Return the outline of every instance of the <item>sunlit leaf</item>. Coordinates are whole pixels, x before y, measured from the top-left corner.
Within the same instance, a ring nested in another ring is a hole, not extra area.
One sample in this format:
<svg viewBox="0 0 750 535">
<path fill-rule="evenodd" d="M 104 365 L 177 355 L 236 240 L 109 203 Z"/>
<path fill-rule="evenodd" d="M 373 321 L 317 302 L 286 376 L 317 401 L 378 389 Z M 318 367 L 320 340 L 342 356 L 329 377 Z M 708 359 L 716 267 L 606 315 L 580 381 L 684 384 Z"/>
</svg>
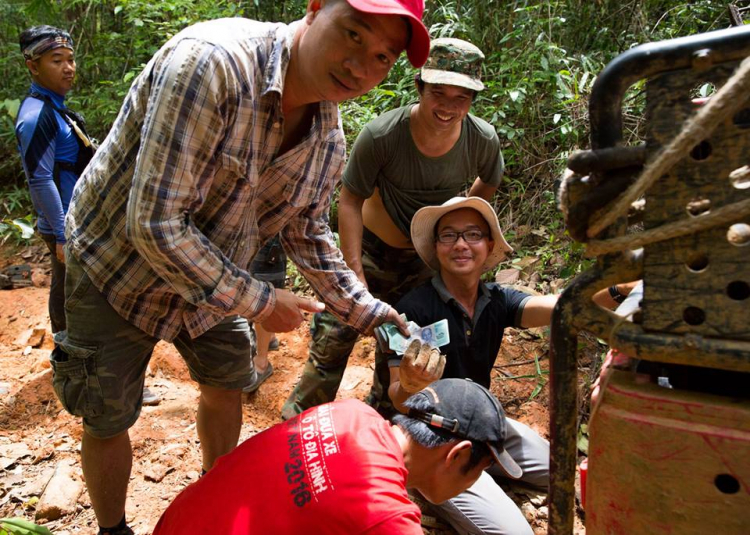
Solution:
<svg viewBox="0 0 750 535">
<path fill-rule="evenodd" d="M 15 226 L 21 231 L 23 239 L 27 240 L 32 238 L 34 234 L 33 226 L 29 224 L 26 220 L 22 219 L 14 219 L 11 223 Z"/>
<path fill-rule="evenodd" d="M 4 108 L 7 112 L 11 119 L 15 120 L 19 110 L 21 102 L 19 99 L 6 99 L 0 104 L 0 108 Z"/>
<path fill-rule="evenodd" d="M 584 89 L 588 80 L 591 74 L 587 71 L 586 73 L 585 71 L 579 83 L 579 87 L 580 89 Z"/>
<path fill-rule="evenodd" d="M 530 396 L 529 399 L 530 400 L 534 399 L 542 390 L 546 384 L 546 381 L 545 381 L 540 378 Z"/>
<path fill-rule="evenodd" d="M 35 524 L 22 518 L 4 518 L 0 520 L 0 527 L 7 531 L 11 535 L 53 535 L 49 529 Z"/>
<path fill-rule="evenodd" d="M 584 454 L 588 455 L 588 448 L 589 444 L 587 431 L 584 430 L 585 424 L 579 429 L 577 440 L 577 446 L 578 450 Z"/>
<path fill-rule="evenodd" d="M 705 83 L 700 87 L 699 92 L 700 97 L 704 98 L 709 96 L 715 92 L 715 87 L 713 84 L 709 83 Z"/>
</svg>

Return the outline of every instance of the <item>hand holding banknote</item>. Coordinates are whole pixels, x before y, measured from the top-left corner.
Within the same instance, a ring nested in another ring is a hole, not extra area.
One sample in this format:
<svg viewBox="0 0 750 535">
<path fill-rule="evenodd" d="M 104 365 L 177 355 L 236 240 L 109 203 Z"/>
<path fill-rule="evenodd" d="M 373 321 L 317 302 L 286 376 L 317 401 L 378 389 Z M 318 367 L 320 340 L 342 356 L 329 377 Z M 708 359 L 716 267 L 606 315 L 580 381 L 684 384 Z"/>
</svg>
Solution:
<svg viewBox="0 0 750 535">
<path fill-rule="evenodd" d="M 407 321 L 406 317 L 402 314 L 401 318 L 408 327 L 409 336 L 404 336 L 396 325 L 392 323 L 385 323 L 375 329 L 374 333 L 381 352 L 388 353 L 394 352 L 402 356 L 411 342 L 415 340 L 419 341 L 433 347 L 441 347 L 448 344 L 450 340 L 448 325 L 447 320 L 444 319 L 425 327 L 421 327 L 412 321 Z"/>
<path fill-rule="evenodd" d="M 445 355 L 441 354 L 439 350 L 428 343 L 415 339 L 409 345 L 404 354 L 399 367 L 399 381 L 402 389 L 410 393 L 418 392 L 433 382 L 441 378 L 445 367 Z"/>
</svg>

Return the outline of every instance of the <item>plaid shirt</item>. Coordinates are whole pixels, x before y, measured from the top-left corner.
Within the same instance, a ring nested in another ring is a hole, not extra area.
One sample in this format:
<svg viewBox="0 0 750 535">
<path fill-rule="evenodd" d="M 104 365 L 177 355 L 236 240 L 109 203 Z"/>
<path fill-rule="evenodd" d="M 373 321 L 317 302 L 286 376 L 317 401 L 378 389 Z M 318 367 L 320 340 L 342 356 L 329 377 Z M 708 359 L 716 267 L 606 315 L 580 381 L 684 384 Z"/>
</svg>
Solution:
<svg viewBox="0 0 750 535">
<path fill-rule="evenodd" d="M 389 307 L 371 296 L 346 265 L 326 221 L 332 195 L 345 161 L 345 143 L 337 106 L 329 101 L 320 103 L 309 134 L 295 147 L 277 157 L 283 131 L 281 96 L 294 33 L 301 22 L 286 25 L 235 18 L 199 23 L 177 34 L 154 56 L 134 82 L 109 135 L 78 182 L 65 226 L 71 252 L 82 264 L 88 276 L 119 314 L 143 331 L 161 339 L 172 340 L 183 327 L 195 338 L 229 315 L 240 315 L 259 322 L 269 316 L 276 302 L 272 285 L 250 277 L 248 266 L 262 244 L 279 231 L 286 251 L 332 312 L 357 329 L 365 330 L 382 319 Z"/>
</svg>

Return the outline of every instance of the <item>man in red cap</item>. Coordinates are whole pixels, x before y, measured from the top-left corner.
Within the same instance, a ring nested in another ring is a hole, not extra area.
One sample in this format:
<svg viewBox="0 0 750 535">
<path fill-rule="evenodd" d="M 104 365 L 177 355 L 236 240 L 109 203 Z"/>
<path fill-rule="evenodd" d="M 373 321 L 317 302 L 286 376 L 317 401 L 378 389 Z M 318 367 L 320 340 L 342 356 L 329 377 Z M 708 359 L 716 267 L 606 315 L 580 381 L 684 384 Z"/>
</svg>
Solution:
<svg viewBox="0 0 750 535">
<path fill-rule="evenodd" d="M 67 219 L 66 332 L 59 336 L 52 359 L 55 389 L 67 411 L 83 418 L 81 455 L 86 484 L 102 535 L 130 535 L 124 514 L 132 457 L 128 430 L 139 418 L 144 374 L 154 345 L 161 339 L 174 343 L 201 389 L 196 426 L 203 452 L 203 470 L 236 445 L 241 425 L 241 389 L 253 382 L 252 355 L 255 343 L 248 322 L 259 322 L 272 333 L 294 329 L 303 319 L 303 311 L 322 311 L 323 305 L 253 278 L 247 269 L 263 242 L 280 232 L 283 247 L 332 312 L 362 333 L 385 321 L 399 321 L 394 309 L 373 297 L 344 262 L 327 223 L 328 205 L 344 164 L 345 142 L 336 103 L 365 93 L 382 81 L 403 50 L 417 67 L 426 60 L 430 40 L 421 20 L 423 0 L 309 0 L 305 18 L 289 25 L 232 18 L 195 24 L 171 38 L 154 56 L 134 82 L 111 131 L 78 182 Z"/>
</svg>

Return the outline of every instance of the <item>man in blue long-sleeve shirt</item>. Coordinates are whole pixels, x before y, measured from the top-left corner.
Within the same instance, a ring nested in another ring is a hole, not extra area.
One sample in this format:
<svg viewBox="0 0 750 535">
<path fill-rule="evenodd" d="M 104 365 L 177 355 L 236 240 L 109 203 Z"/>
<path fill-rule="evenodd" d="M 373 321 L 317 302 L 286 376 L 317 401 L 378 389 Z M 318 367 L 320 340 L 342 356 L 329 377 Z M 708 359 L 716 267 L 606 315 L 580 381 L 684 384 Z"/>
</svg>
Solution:
<svg viewBox="0 0 750 535">
<path fill-rule="evenodd" d="M 32 201 L 37 213 L 37 229 L 52 253 L 52 270 L 49 312 L 53 332 L 63 331 L 66 327 L 64 307 L 64 287 L 65 269 L 63 247 L 65 241 L 64 220 L 76 181 L 93 153 L 90 142 L 83 132 L 81 118 L 66 108 L 64 100 L 74 81 L 76 68 L 72 38 L 66 31 L 49 26 L 36 26 L 22 32 L 18 40 L 32 79 L 29 94 L 20 107 L 15 128 L 24 170 L 29 184 Z"/>
</svg>

